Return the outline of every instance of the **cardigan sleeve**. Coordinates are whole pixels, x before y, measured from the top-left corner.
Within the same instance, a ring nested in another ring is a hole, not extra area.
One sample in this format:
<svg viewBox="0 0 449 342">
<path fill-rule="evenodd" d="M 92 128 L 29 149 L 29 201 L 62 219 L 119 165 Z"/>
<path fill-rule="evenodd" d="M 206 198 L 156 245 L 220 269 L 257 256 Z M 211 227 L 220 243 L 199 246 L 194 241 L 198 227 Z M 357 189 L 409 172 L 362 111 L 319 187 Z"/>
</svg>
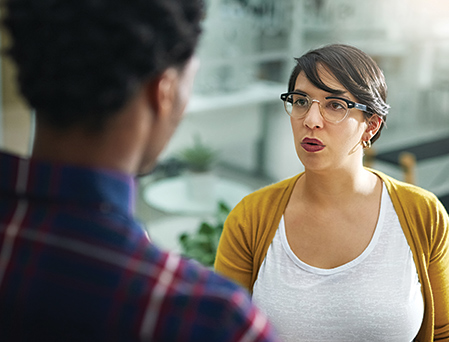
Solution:
<svg viewBox="0 0 449 342">
<path fill-rule="evenodd" d="M 431 240 L 431 250 L 428 270 L 428 274 L 434 299 L 435 314 L 434 333 L 434 341 L 449 341 L 449 217 L 442 204 L 437 200 L 437 215 Z"/>
<path fill-rule="evenodd" d="M 425 315 L 422 330 L 423 335 L 427 337 L 422 341 L 449 341 L 449 242 L 448 238 L 449 222 L 449 218 L 447 213 L 443 206 L 434 194 L 424 191 L 418 191 L 416 188 L 413 192 L 419 192 L 419 198 L 412 196 L 410 190 L 408 200 L 403 200 L 409 211 L 408 221 L 414 236 L 419 240 L 414 242 L 417 248 L 414 253 L 424 255 L 423 265 L 418 266 L 421 270 L 420 280 L 423 287 L 425 303 Z M 433 339 L 428 339 L 433 334 Z M 413 199 L 413 203 L 408 202 Z M 418 333 L 418 337 L 423 336 Z"/>
<path fill-rule="evenodd" d="M 247 235 L 250 228 L 247 223 L 248 217 L 245 211 L 245 206 L 244 202 L 240 202 L 230 213 L 225 222 L 223 230 L 218 247 L 214 266 L 216 271 L 222 275 L 229 278 L 250 291 L 253 267 L 253 258 L 249 240 Z"/>
<path fill-rule="evenodd" d="M 215 271 L 233 280 L 251 292 L 260 267 L 266 255 L 269 246 L 276 232 L 280 220 L 295 184 L 301 173 L 299 175 L 265 187 L 254 192 L 243 199 L 230 213 L 225 223 L 218 247 L 215 263 Z"/>
</svg>

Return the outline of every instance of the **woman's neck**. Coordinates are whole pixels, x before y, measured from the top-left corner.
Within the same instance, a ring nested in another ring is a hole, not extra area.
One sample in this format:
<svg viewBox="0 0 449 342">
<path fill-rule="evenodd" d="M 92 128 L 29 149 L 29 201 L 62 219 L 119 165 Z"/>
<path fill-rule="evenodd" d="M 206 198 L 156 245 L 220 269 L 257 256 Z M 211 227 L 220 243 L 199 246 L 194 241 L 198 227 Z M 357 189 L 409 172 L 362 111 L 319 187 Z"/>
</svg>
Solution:
<svg viewBox="0 0 449 342">
<path fill-rule="evenodd" d="M 355 170 L 335 170 L 331 172 L 317 172 L 306 170 L 304 174 L 298 181 L 296 187 L 296 195 L 310 202 L 321 203 L 342 203 L 354 200 L 360 197 L 368 196 L 376 191 L 378 188 L 380 180 L 376 175 L 362 167 Z"/>
</svg>

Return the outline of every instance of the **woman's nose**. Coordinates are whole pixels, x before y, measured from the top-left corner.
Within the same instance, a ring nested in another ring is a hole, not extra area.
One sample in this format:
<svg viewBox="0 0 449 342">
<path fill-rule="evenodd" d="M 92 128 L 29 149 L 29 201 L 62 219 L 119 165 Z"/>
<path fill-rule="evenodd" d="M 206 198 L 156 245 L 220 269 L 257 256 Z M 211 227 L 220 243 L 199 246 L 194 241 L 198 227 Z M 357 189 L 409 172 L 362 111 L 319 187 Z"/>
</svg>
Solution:
<svg viewBox="0 0 449 342">
<path fill-rule="evenodd" d="M 321 128 L 323 125 L 323 117 L 321 113 L 321 106 L 319 102 L 317 101 L 313 101 L 308 111 L 304 120 L 304 125 L 312 129 L 315 128 Z"/>
</svg>

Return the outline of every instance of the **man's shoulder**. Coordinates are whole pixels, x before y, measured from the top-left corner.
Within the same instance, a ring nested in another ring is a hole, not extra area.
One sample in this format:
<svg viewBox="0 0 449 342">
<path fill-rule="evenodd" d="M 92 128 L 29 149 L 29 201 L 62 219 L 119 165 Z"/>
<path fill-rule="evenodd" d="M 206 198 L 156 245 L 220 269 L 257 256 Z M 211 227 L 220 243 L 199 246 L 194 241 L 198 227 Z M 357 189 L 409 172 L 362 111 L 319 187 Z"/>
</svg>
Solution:
<svg viewBox="0 0 449 342">
<path fill-rule="evenodd" d="M 202 265 L 194 260 L 187 259 L 174 252 L 160 250 L 156 247 L 152 245 L 153 263 L 158 265 L 158 273 L 164 277 L 158 277 L 158 281 L 165 286 L 171 286 L 170 293 L 181 296 L 193 294 L 217 298 L 222 297 L 228 301 L 229 295 L 235 292 L 242 292 L 241 288 L 233 282 L 217 274 L 212 270 Z M 170 284 L 164 283 L 164 281 L 169 278 L 172 280 Z"/>
<path fill-rule="evenodd" d="M 249 294 L 239 286 L 209 269 L 193 261 L 185 259 L 175 253 L 159 251 L 160 256 L 164 261 L 164 266 L 150 294 L 149 305 L 146 310 L 153 313 L 159 312 L 160 318 L 152 333 L 156 338 L 165 339 L 169 336 L 171 340 L 200 341 L 228 341 L 237 340 L 246 334 L 250 333 L 257 337 L 254 341 L 270 341 L 273 333 L 264 315 L 259 312 L 252 303 Z M 178 322 L 184 322 L 185 331 L 181 328 L 174 332 L 172 326 Z M 158 302 L 163 304 L 158 306 Z M 152 334 L 148 330 L 148 335 Z"/>
</svg>

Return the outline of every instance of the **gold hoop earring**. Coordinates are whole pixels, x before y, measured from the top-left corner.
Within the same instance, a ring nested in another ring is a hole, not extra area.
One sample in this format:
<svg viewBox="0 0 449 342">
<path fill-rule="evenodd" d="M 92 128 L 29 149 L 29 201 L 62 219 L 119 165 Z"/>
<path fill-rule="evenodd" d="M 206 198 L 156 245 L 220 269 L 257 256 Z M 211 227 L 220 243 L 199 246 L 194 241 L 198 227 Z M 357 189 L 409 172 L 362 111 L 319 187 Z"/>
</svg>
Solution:
<svg viewBox="0 0 449 342">
<path fill-rule="evenodd" d="M 362 143 L 363 149 L 367 149 L 371 148 L 371 144 L 372 145 L 370 140 L 366 140 L 368 141 L 362 141 Z"/>
</svg>

